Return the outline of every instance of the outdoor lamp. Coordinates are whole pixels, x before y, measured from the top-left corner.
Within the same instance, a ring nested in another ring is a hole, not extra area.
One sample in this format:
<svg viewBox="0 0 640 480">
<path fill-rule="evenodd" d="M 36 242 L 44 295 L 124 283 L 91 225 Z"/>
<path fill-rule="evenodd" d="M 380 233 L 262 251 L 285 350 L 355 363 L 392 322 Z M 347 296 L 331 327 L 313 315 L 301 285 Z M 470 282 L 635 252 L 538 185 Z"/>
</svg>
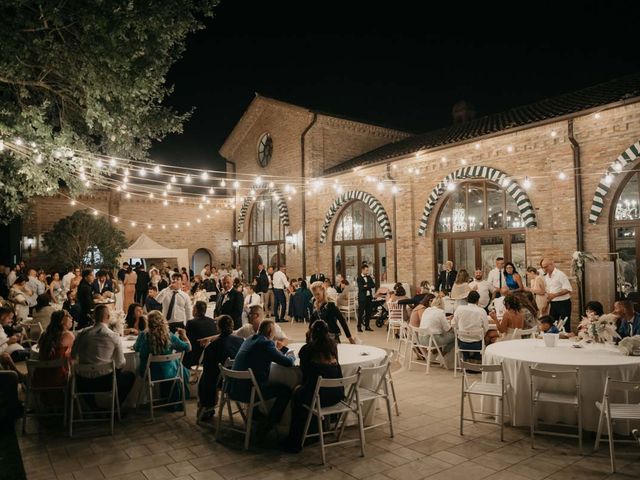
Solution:
<svg viewBox="0 0 640 480">
<path fill-rule="evenodd" d="M 239 242 L 238 240 L 234 240 L 232 243 L 233 248 L 236 249 L 239 247 Z"/>
<path fill-rule="evenodd" d="M 286 243 L 291 245 L 294 250 L 296 249 L 295 239 L 292 233 L 291 234 L 290 232 L 285 235 L 285 239 Z"/>
</svg>

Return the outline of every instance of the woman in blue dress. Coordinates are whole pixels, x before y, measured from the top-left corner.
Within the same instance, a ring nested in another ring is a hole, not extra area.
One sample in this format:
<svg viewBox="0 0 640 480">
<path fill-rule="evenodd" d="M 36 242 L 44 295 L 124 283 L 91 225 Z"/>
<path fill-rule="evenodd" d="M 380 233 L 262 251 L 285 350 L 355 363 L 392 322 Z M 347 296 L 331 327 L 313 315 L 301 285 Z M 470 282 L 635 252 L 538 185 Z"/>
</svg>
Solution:
<svg viewBox="0 0 640 480">
<path fill-rule="evenodd" d="M 176 352 L 187 352 L 191 350 L 191 345 L 184 329 L 178 328 L 176 334 L 169 331 L 168 323 L 160 311 L 154 310 L 147 315 L 147 330 L 140 333 L 134 346 L 134 350 L 140 354 L 139 376 L 144 377 L 149 355 L 167 355 Z M 178 372 L 177 368 L 182 368 L 185 385 L 188 385 L 189 371 L 178 360 L 169 362 L 153 363 L 150 373 L 153 381 L 157 380 L 175 377 Z M 170 389 L 171 382 L 160 384 L 167 389 Z M 166 396 L 168 392 L 163 391 L 162 395 Z M 187 397 L 189 391 L 187 387 Z"/>
<path fill-rule="evenodd" d="M 504 267 L 504 271 L 505 285 L 502 289 L 502 294 L 504 295 L 524 290 L 524 286 L 521 277 L 516 270 L 514 264 L 511 262 L 507 262 Z"/>
</svg>

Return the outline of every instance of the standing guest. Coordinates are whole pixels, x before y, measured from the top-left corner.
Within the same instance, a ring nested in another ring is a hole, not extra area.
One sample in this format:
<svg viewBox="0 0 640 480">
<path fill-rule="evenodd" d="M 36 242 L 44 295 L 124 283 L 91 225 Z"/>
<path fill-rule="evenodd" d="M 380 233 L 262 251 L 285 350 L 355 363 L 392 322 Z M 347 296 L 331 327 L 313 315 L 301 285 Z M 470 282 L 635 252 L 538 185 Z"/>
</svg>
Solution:
<svg viewBox="0 0 640 480">
<path fill-rule="evenodd" d="M 227 315 L 221 315 L 217 320 L 217 327 L 220 333 L 218 337 L 206 346 L 204 350 L 202 366 L 203 368 L 201 377 L 198 383 L 198 397 L 199 403 L 198 408 L 197 419 L 200 422 L 210 419 L 213 415 L 215 411 L 214 409 L 217 402 L 216 393 L 218 382 L 220 364 L 224 365 L 227 359 L 231 358 L 235 358 L 244 340 L 243 338 L 233 335 L 233 319 Z M 197 345 L 192 342 L 192 346 Z"/>
<path fill-rule="evenodd" d="M 116 372 L 116 379 L 118 390 L 118 399 L 121 408 L 134 383 L 135 373 L 121 370 L 126 364 L 121 338 L 118 334 L 109 329 L 110 311 L 106 305 L 98 305 L 95 310 L 95 325 L 85 329 L 79 332 L 73 344 L 71 355 L 81 364 L 95 364 L 115 362 Z M 90 392 L 112 391 L 112 374 L 97 372 L 93 377 L 77 377 L 77 386 L 79 391 Z M 95 399 L 91 397 L 86 397 L 90 406 L 95 408 Z"/>
<path fill-rule="evenodd" d="M 310 316 L 310 323 L 312 324 L 317 320 L 323 320 L 328 326 L 329 332 L 333 337 L 336 343 L 340 343 L 340 337 L 341 333 L 340 326 L 351 344 L 357 343 L 350 331 L 347 323 L 335 303 L 329 301 L 327 295 L 325 285 L 321 282 L 317 282 L 311 285 L 311 292 L 314 298 L 313 310 Z"/>
<path fill-rule="evenodd" d="M 190 278 L 189 271 L 188 273 L 186 267 L 182 267 L 181 270 L 181 275 L 182 283 L 185 284 L 190 284 Z"/>
<path fill-rule="evenodd" d="M 49 286 L 50 278 L 48 278 L 46 273 L 42 270 L 40 270 L 37 276 L 37 278 L 42 284 L 45 288 L 45 293 L 49 288 Z"/>
<path fill-rule="evenodd" d="M 59 359 L 66 360 L 61 367 L 37 369 L 33 378 L 34 384 L 37 388 L 53 388 L 66 385 L 69 374 L 69 361 L 75 337 L 71 331 L 73 320 L 69 312 L 62 310 L 55 310 L 50 316 L 50 322 L 38 341 L 38 360 L 43 361 L 49 361 Z M 64 397 L 61 391 L 42 391 L 41 398 L 46 405 L 62 404 Z"/>
<path fill-rule="evenodd" d="M 124 293 L 123 308 L 128 309 L 129 305 L 135 302 L 136 292 L 137 278 L 137 274 L 130 265 L 129 265 L 125 274 L 123 283 L 124 287 Z"/>
<path fill-rule="evenodd" d="M 244 341 L 235 358 L 233 370 L 238 371 L 245 371 L 251 369 L 265 400 L 276 398 L 269 414 L 269 419 L 272 424 L 278 423 L 289 402 L 291 391 L 287 385 L 269 382 L 269 374 L 272 362 L 287 367 L 293 367 L 295 357 L 283 354 L 277 350 L 273 340 L 275 333 L 276 323 L 265 319 L 259 326 L 258 333 Z M 230 395 L 231 399 L 244 402 L 249 402 L 251 384 L 244 381 L 232 381 L 230 385 Z"/>
<path fill-rule="evenodd" d="M 458 306 L 465 305 L 467 301 L 467 297 L 470 291 L 469 279 L 469 275 L 466 269 L 460 269 L 457 274 L 454 284 L 450 291 L 450 298 L 455 301 L 455 305 L 456 309 Z"/>
<path fill-rule="evenodd" d="M 238 278 L 239 278 L 238 271 L 235 264 L 232 264 L 231 267 L 230 275 L 231 277 L 234 281 Z"/>
<path fill-rule="evenodd" d="M 74 274 L 75 276 L 71 279 L 70 284 L 70 288 L 71 290 L 76 291 L 82 279 L 82 271 L 77 266 L 74 270 Z"/>
<path fill-rule="evenodd" d="M 375 283 L 371 275 L 369 275 L 369 268 L 366 264 L 361 266 L 361 272 L 357 279 L 358 289 L 358 321 L 357 328 L 358 332 L 362 332 L 363 326 L 366 331 L 373 331 L 369 324 L 372 312 L 372 306 L 373 292 L 375 288 Z"/>
<path fill-rule="evenodd" d="M 62 304 L 65 299 L 65 291 L 61 280 L 58 272 L 54 272 L 52 279 L 49 285 L 49 292 L 53 302 L 58 304 Z"/>
<path fill-rule="evenodd" d="M 285 322 L 286 306 L 286 301 L 285 290 L 289 289 L 290 285 L 286 273 L 286 265 L 281 265 L 278 271 L 273 274 L 272 281 L 274 296 L 274 314 L 276 322 Z"/>
<path fill-rule="evenodd" d="M 521 305 L 520 311 L 524 317 L 524 328 L 529 329 L 537 326 L 538 322 L 539 312 L 537 308 L 533 294 L 530 292 L 521 291 L 514 294 L 513 295 Z"/>
<path fill-rule="evenodd" d="M 31 313 L 34 310 L 37 302 L 37 297 L 42 294 L 46 291 L 46 287 L 37 277 L 37 273 L 35 269 L 31 268 L 28 271 L 28 277 L 27 284 L 29 289 L 32 293 L 28 298 L 28 305 Z"/>
<path fill-rule="evenodd" d="M 150 276 L 148 272 L 146 272 L 144 264 L 141 264 L 136 271 L 137 278 L 135 288 L 135 301 L 141 305 L 144 305 L 148 292 L 149 285 L 150 281 Z"/>
<path fill-rule="evenodd" d="M 304 429 L 309 411 L 308 410 L 312 403 L 318 378 L 342 378 L 342 372 L 338 359 L 338 352 L 336 343 L 331 338 L 327 324 L 321 320 L 317 320 L 311 325 L 309 342 L 304 345 L 299 351 L 300 367 L 303 376 L 301 385 L 297 387 L 293 394 L 292 403 L 292 417 L 288 437 L 282 442 L 281 446 L 286 452 L 296 453 L 301 451 L 303 447 L 303 441 Z M 343 400 L 345 395 L 343 386 L 335 388 L 325 388 L 320 391 L 320 402 L 323 407 L 328 407 L 336 404 Z M 311 427 L 317 423 L 312 422 L 308 434 L 317 433 L 317 427 Z M 319 281 L 315 283 L 323 283 Z"/>
<path fill-rule="evenodd" d="M 52 313 L 57 310 L 51 305 L 51 299 L 48 292 L 38 296 L 36 307 L 33 314 L 33 321 L 41 324 L 43 331 L 46 329 L 50 322 Z"/>
<path fill-rule="evenodd" d="M 618 321 L 617 332 L 621 339 L 623 338 L 640 335 L 640 314 L 635 312 L 634 313 L 633 304 L 627 300 L 621 300 L 614 303 L 614 309 L 612 313 L 618 317 Z"/>
<path fill-rule="evenodd" d="M 495 268 L 490 271 L 487 277 L 487 281 L 492 285 L 494 297 L 500 297 L 502 294 L 502 289 L 505 285 L 504 272 L 503 273 L 504 265 L 504 257 L 497 257 L 495 261 Z"/>
<path fill-rule="evenodd" d="M 501 291 L 502 295 L 508 295 L 506 294 L 522 291 L 524 287 L 521 276 L 519 275 L 512 262 L 506 262 L 504 269 L 504 275 L 505 285 L 503 286 Z"/>
<path fill-rule="evenodd" d="M 237 271 L 237 277 L 241 282 L 245 282 L 245 275 L 241 265 L 237 265 L 236 269 Z"/>
<path fill-rule="evenodd" d="M 457 277 L 457 272 L 453 268 L 453 262 L 449 260 L 445 262 L 445 268 L 440 272 L 438 280 L 437 289 L 440 291 L 449 292 L 452 288 L 454 284 Z"/>
<path fill-rule="evenodd" d="M 536 305 L 540 315 L 546 315 L 549 304 L 546 293 L 545 279 L 538 274 L 538 269 L 531 266 L 527 268 L 527 277 L 530 287 L 525 288 L 524 291 L 531 292 L 534 296 Z"/>
<path fill-rule="evenodd" d="M 493 291 L 492 285 L 488 281 L 483 279 L 483 273 L 481 269 L 476 269 L 474 275 L 474 279 L 469 285 L 470 290 L 477 291 L 480 295 L 480 299 L 477 305 L 486 310 L 491 300 L 491 296 Z"/>
<path fill-rule="evenodd" d="M 245 324 L 248 318 L 249 308 L 254 305 L 261 305 L 262 301 L 261 296 L 254 292 L 254 286 L 249 284 L 244 286 L 244 303 L 242 317 L 242 323 Z"/>
<path fill-rule="evenodd" d="M 417 328 L 421 327 L 420 326 L 422 315 L 427 308 L 435 297 L 435 295 L 431 294 L 426 294 L 419 303 L 419 304 L 414 307 L 410 315 L 409 322 L 410 326 Z"/>
<path fill-rule="evenodd" d="M 481 360 L 482 341 L 489 328 L 488 321 L 488 316 L 486 312 L 478 306 L 479 297 L 479 293 L 475 291 L 471 291 L 468 296 L 467 301 L 467 305 L 462 305 L 455 310 L 452 324 L 458 333 L 458 344 L 460 348 L 470 350 L 478 350 L 478 353 L 466 352 L 462 352 L 465 360 L 472 359 Z"/>
<path fill-rule="evenodd" d="M 124 284 L 125 277 L 128 272 L 129 272 L 129 268 L 130 266 L 128 262 L 123 262 L 122 267 L 118 272 L 117 277 L 117 278 L 120 282 Z"/>
<path fill-rule="evenodd" d="M 233 288 L 233 281 L 229 275 L 225 275 L 222 280 L 224 291 L 216 303 L 214 314 L 215 317 L 225 314 L 231 316 L 234 320 L 234 327 L 237 329 L 242 326 L 242 315 L 244 304 L 244 299 L 242 294 Z"/>
<path fill-rule="evenodd" d="M 248 318 L 248 323 L 244 325 L 240 328 L 235 330 L 233 334 L 244 339 L 250 338 L 258 332 L 260 324 L 265 318 L 265 313 L 263 308 L 259 305 L 255 305 L 250 308 Z M 289 342 L 289 339 L 279 325 L 275 324 L 273 339 L 276 345 L 276 348 L 284 353 L 288 350 L 287 346 Z"/>
<path fill-rule="evenodd" d="M 192 303 L 189 295 L 181 290 L 182 276 L 178 273 L 171 274 L 171 282 L 170 286 L 161 291 L 156 298 L 157 302 L 162 304 L 162 311 L 168 323 L 171 332 L 176 332 L 177 328 L 181 328 L 185 326 L 187 320 L 191 317 L 192 309 Z"/>
<path fill-rule="evenodd" d="M 137 335 L 146 329 L 146 320 L 144 316 L 142 307 L 138 303 L 133 303 L 129 305 L 126 317 L 125 318 L 125 324 L 124 335 Z"/>
<path fill-rule="evenodd" d="M 224 263 L 221 263 L 220 267 L 218 270 L 218 274 L 220 278 L 222 278 L 226 275 L 229 275 L 229 273 Z"/>
<path fill-rule="evenodd" d="M 158 288 L 154 285 L 150 286 L 148 291 L 148 295 L 145 302 L 145 308 L 147 312 L 151 311 L 156 310 L 162 311 L 162 304 L 156 300 L 158 295 Z"/>
<path fill-rule="evenodd" d="M 545 273 L 545 285 L 548 299 L 550 303 L 550 307 L 549 314 L 556 320 L 567 318 L 565 329 L 571 331 L 570 321 L 571 323 L 571 298 L 572 288 L 568 278 L 563 272 L 556 268 L 553 259 L 545 258 L 540 262 Z"/>
<path fill-rule="evenodd" d="M 435 297 L 431 295 L 428 305 L 421 316 L 419 328 L 427 332 L 426 336 L 419 335 L 419 340 L 422 345 L 429 345 L 429 336 L 433 337 L 434 341 L 445 355 L 454 347 L 455 335 L 451 326 L 447 320 L 444 310 L 435 306 L 432 306 L 431 302 Z"/>
<path fill-rule="evenodd" d="M 96 275 L 96 279 L 92 282 L 93 295 L 99 296 L 112 297 L 114 292 L 112 281 L 108 279 L 106 271 L 102 270 L 99 270 Z"/>
<path fill-rule="evenodd" d="M 312 310 L 312 303 L 313 296 L 310 290 L 308 289 L 306 281 L 302 280 L 299 284 L 299 288 L 295 292 L 290 298 L 291 312 L 290 312 L 293 319 L 297 322 L 309 321 Z"/>
<path fill-rule="evenodd" d="M 504 304 L 505 310 L 502 319 L 499 319 L 493 311 L 490 315 L 496 324 L 498 332 L 505 334 L 508 339 L 512 338 L 515 329 L 523 329 L 525 325 L 524 322 L 524 316 L 521 311 L 521 306 L 515 296 L 510 294 L 507 294 L 504 299 Z M 498 336 L 488 336 L 486 344 L 494 343 Z"/>
<path fill-rule="evenodd" d="M 76 297 L 76 302 L 80 307 L 81 316 L 78 324 L 78 328 L 81 329 L 86 327 L 91 324 L 91 315 L 95 307 L 92 284 L 94 280 L 94 275 L 92 270 L 87 269 L 82 272 L 82 279 L 78 285 Z"/>
<path fill-rule="evenodd" d="M 263 297 L 263 305 L 264 305 L 267 317 L 273 316 L 274 312 L 274 301 L 273 280 L 274 268 L 270 265 L 267 270 L 268 284 L 268 288 L 265 297 Z"/>
<path fill-rule="evenodd" d="M 349 282 L 345 279 L 341 279 L 340 286 L 335 288 L 338 292 L 338 296 L 336 304 L 339 308 L 347 308 L 349 304 L 349 293 L 350 295 Z"/>
<path fill-rule="evenodd" d="M 262 298 L 262 304 L 266 307 L 266 296 L 269 290 L 269 277 L 265 269 L 264 264 L 260 263 L 257 267 L 258 268 L 258 272 L 256 276 L 256 283 L 255 290 Z"/>
<path fill-rule="evenodd" d="M 151 311 L 148 316 L 148 329 L 139 335 L 133 349 L 140 354 L 139 376 L 144 377 L 149 355 L 168 355 L 174 352 L 188 352 L 192 349 L 184 328 L 178 328 L 176 333 L 170 332 L 168 322 L 159 311 Z M 154 362 L 150 367 L 150 375 L 155 380 L 169 379 L 176 376 L 179 368 L 183 368 L 183 380 L 188 386 L 189 370 L 176 361 Z M 173 393 L 169 401 L 173 402 L 182 398 L 178 388 L 171 388 L 173 383 L 165 382 L 161 384 L 161 395 L 166 398 L 170 393 L 170 388 Z M 186 391 L 188 397 L 188 387 Z"/>
<path fill-rule="evenodd" d="M 216 322 L 214 319 L 206 316 L 207 304 L 202 301 L 196 301 L 193 307 L 193 318 L 186 323 L 186 334 L 192 346 L 192 350 L 184 356 L 183 363 L 187 368 L 199 364 L 202 352 L 202 347 L 198 341 L 203 338 L 213 336 L 218 334 Z"/>
<path fill-rule="evenodd" d="M 21 275 L 16 278 L 11 287 L 9 293 L 8 301 L 12 304 L 18 321 L 25 321 L 29 316 L 29 297 L 31 297 L 32 293 L 27 284 L 27 279 Z"/>
<path fill-rule="evenodd" d="M 316 266 L 314 270 L 314 274 L 312 275 L 310 279 L 310 283 L 312 284 L 319 281 L 324 282 L 326 278 L 324 274 L 320 272 L 318 267 Z"/>
</svg>

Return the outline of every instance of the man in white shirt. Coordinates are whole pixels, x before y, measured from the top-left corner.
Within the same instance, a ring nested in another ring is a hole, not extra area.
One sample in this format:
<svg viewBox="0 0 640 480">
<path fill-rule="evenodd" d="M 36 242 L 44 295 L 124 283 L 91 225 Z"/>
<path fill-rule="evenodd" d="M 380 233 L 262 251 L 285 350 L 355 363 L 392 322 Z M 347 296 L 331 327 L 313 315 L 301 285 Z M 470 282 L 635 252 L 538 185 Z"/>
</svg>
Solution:
<svg viewBox="0 0 640 480">
<path fill-rule="evenodd" d="M 488 281 L 483 279 L 483 273 L 481 269 L 476 269 L 474 276 L 474 280 L 469 284 L 470 290 L 479 292 L 480 298 L 477 305 L 486 310 L 491 300 L 491 296 L 493 291 L 493 287 Z"/>
<path fill-rule="evenodd" d="M 545 273 L 544 277 L 547 296 L 550 303 L 550 316 L 556 320 L 567 318 L 567 323 L 565 323 L 565 329 L 570 332 L 571 312 L 571 297 L 572 287 L 566 274 L 556 268 L 553 259 L 545 258 L 541 261 L 541 265 Z"/>
<path fill-rule="evenodd" d="M 501 289 L 506 285 L 504 275 L 504 257 L 497 257 L 495 263 L 496 267 L 490 271 L 487 277 L 487 281 L 492 287 L 493 292 L 496 297 L 500 296 Z"/>
<path fill-rule="evenodd" d="M 28 271 L 28 279 L 27 284 L 32 293 L 32 294 L 28 299 L 28 303 L 30 310 L 36 307 L 37 301 L 37 297 L 45 292 L 45 285 L 41 281 L 37 279 L 37 273 L 35 269 L 31 268 Z"/>
<path fill-rule="evenodd" d="M 130 371 L 120 371 L 126 362 L 120 336 L 116 333 L 109 329 L 110 311 L 106 305 L 98 305 L 94 311 L 95 325 L 84 329 L 79 332 L 73 344 L 71 356 L 77 359 L 79 364 L 94 364 L 115 362 L 119 401 L 121 407 L 135 380 L 135 373 Z M 112 390 L 112 373 L 101 374 L 98 370 L 93 377 L 78 377 L 77 383 L 79 391 L 99 392 Z M 95 407 L 95 399 L 86 397 L 90 406 Z"/>
<path fill-rule="evenodd" d="M 261 305 L 255 305 L 249 308 L 248 323 L 233 332 L 233 334 L 242 338 L 246 339 L 251 337 L 257 333 L 260 324 L 265 318 L 265 312 Z M 274 339 L 278 350 L 287 345 L 289 340 L 282 328 L 275 323 L 275 334 Z"/>
<path fill-rule="evenodd" d="M 186 325 L 186 321 L 192 318 L 192 303 L 188 294 L 181 290 L 182 280 L 180 273 L 175 273 L 171 275 L 171 282 L 170 286 L 162 290 L 156 298 L 156 301 L 162 304 L 162 310 L 168 322 L 171 331 L 175 332 L 177 328 L 184 328 Z"/>
<path fill-rule="evenodd" d="M 200 274 L 203 280 L 207 279 L 210 277 L 211 273 L 211 269 L 209 264 L 206 264 L 203 269 L 202 269 Z"/>
<path fill-rule="evenodd" d="M 226 268 L 224 263 L 223 262 L 218 270 L 218 274 L 219 278 L 223 278 L 225 276 L 230 274 Z"/>
<path fill-rule="evenodd" d="M 233 280 L 235 280 L 237 277 L 238 279 L 238 271 L 235 264 L 232 264 L 231 267 L 230 275 L 232 279 Z"/>
<path fill-rule="evenodd" d="M 274 314 L 276 322 L 285 322 L 286 306 L 286 302 L 285 289 L 289 289 L 289 282 L 286 275 L 286 265 L 281 265 L 278 271 L 274 273 L 272 281 L 274 294 Z"/>
<path fill-rule="evenodd" d="M 459 306 L 456 308 L 453 319 L 453 325 L 457 333 L 459 347 L 468 350 L 476 350 L 480 351 L 482 348 L 482 341 L 489 328 L 488 319 L 488 315 L 485 310 L 479 307 L 478 303 L 480 296 L 477 291 L 471 291 L 468 295 L 467 300 L 468 304 Z M 481 361 L 481 353 L 476 353 L 462 352 L 465 360 L 473 358 Z"/>
<path fill-rule="evenodd" d="M 63 288 L 65 293 L 69 291 L 72 279 L 77 275 L 75 273 L 76 267 L 70 267 L 69 271 L 63 276 L 62 281 Z"/>
</svg>

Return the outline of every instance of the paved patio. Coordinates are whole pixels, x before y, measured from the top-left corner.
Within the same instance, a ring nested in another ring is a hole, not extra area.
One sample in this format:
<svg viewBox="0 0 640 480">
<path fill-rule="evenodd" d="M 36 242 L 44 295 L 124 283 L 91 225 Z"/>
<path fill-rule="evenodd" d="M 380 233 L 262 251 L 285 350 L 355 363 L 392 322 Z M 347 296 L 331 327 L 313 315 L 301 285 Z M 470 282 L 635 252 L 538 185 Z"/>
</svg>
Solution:
<svg viewBox="0 0 640 480">
<path fill-rule="evenodd" d="M 272 435 L 254 444 L 248 453 L 241 450 L 241 435 L 225 435 L 222 443 L 216 443 L 212 429 L 195 425 L 196 401 L 190 400 L 187 417 L 177 413 L 159 413 L 154 424 L 149 422 L 147 412 L 131 413 L 117 425 L 114 436 L 103 435 L 103 426 L 78 432 L 78 438 L 71 439 L 52 428 L 38 427 L 35 420 L 29 420 L 28 434 L 19 438 L 26 470 L 29 480 L 92 480 L 96 479 L 143 480 L 178 479 L 182 480 L 253 479 L 270 480 L 312 478 L 317 479 L 418 480 L 424 478 L 454 480 L 482 479 L 501 480 L 579 479 L 583 480 L 640 478 L 640 449 L 636 446 L 617 446 L 618 473 L 611 475 L 606 444 L 596 453 L 592 453 L 593 435 L 585 436 L 585 456 L 579 454 L 576 441 L 539 436 L 535 451 L 531 449 L 527 430 L 505 428 L 505 442 L 500 442 L 498 428 L 490 425 L 466 425 L 464 437 L 458 435 L 459 415 L 460 377 L 454 378 L 452 372 L 432 367 L 430 376 L 416 366 L 410 372 L 395 365 L 393 376 L 399 400 L 401 416 L 395 418 L 396 436 L 390 439 L 387 428 L 366 431 L 366 457 L 360 457 L 357 444 L 327 450 L 328 466 L 322 466 L 318 447 L 308 447 L 299 455 L 285 454 L 272 447 L 278 439 Z M 377 328 L 373 333 L 359 334 L 366 344 L 386 347 L 386 332 Z M 301 324 L 283 327 L 293 341 L 303 341 L 305 328 Z"/>
</svg>

